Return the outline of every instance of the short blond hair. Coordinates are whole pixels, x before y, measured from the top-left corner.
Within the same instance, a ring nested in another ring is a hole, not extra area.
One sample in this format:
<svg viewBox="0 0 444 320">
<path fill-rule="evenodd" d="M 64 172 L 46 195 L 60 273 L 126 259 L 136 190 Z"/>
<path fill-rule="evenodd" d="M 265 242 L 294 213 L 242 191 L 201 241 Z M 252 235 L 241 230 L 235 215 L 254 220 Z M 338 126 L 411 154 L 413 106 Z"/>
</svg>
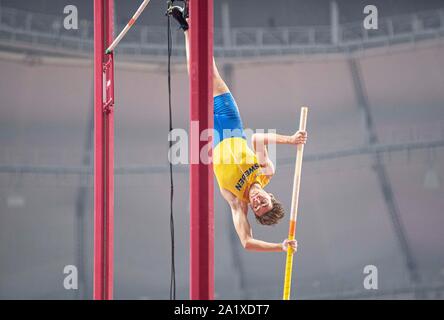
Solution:
<svg viewBox="0 0 444 320">
<path fill-rule="evenodd" d="M 255 215 L 257 222 L 263 225 L 274 225 L 278 223 L 284 216 L 285 212 L 284 208 L 280 202 L 275 199 L 273 194 L 270 193 L 272 205 L 272 209 L 269 211 L 260 216 Z"/>
</svg>

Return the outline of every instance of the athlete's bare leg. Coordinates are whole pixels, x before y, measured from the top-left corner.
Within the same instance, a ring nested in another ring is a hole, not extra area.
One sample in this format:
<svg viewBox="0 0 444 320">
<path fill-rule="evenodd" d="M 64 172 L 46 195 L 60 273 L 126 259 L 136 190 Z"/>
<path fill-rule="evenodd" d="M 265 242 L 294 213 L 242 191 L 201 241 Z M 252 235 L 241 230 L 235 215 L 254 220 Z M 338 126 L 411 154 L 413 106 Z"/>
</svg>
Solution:
<svg viewBox="0 0 444 320">
<path fill-rule="evenodd" d="M 229 92 L 230 92 L 228 87 L 220 75 L 214 59 L 214 56 L 213 58 L 213 97 Z M 190 45 L 189 36 L 190 38 L 189 32 L 188 30 L 183 33 L 185 34 L 186 50 L 187 64 L 188 72 L 189 74 L 189 68 L 190 68 L 189 64 L 190 48 L 189 43 Z"/>
</svg>

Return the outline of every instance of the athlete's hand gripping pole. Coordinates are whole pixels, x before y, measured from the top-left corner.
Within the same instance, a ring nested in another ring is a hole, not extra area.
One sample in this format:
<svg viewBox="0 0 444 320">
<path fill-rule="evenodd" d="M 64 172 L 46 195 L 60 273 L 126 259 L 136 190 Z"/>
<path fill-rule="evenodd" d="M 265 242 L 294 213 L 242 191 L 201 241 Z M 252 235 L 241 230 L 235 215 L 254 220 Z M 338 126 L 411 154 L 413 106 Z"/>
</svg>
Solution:
<svg viewBox="0 0 444 320">
<path fill-rule="evenodd" d="M 302 164 L 303 154 L 304 148 L 304 144 L 297 144 L 297 151 L 295 167 L 295 171 L 293 185 L 290 220 L 289 229 L 288 240 L 294 240 L 295 238 L 299 195 L 300 187 Z M 285 272 L 284 288 L 283 293 L 283 300 L 290 300 L 291 284 L 291 280 L 293 265 L 293 249 L 289 246 L 287 253 Z M 308 107 L 301 107 L 301 113 L 300 120 L 299 131 L 306 131 L 307 116 L 308 112 Z"/>
</svg>

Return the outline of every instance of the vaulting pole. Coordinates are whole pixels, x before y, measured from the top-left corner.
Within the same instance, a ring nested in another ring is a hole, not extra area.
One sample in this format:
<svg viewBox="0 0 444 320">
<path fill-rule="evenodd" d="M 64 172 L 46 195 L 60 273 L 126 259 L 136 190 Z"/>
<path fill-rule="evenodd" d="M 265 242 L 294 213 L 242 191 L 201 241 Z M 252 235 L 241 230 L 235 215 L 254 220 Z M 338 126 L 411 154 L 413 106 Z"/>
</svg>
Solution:
<svg viewBox="0 0 444 320">
<path fill-rule="evenodd" d="M 212 163 L 200 158 L 200 150 L 208 145 L 208 141 L 200 141 L 201 132 L 209 128 L 213 129 L 213 105 L 212 82 L 213 50 L 213 0 L 190 0 L 190 81 L 191 107 L 190 116 L 191 120 L 190 131 L 191 160 L 190 167 L 190 298 L 194 300 L 207 300 L 214 299 L 214 205 L 213 201 L 214 193 Z"/>
<path fill-rule="evenodd" d="M 295 167 L 295 171 L 293 185 L 290 221 L 288 239 L 293 241 L 295 238 L 297 217 L 298 211 L 298 206 L 302 166 L 302 161 L 303 157 L 304 145 L 299 143 L 297 146 L 297 151 Z M 289 246 L 287 253 L 285 272 L 284 288 L 283 293 L 283 300 L 290 300 L 291 284 L 291 280 L 293 265 L 293 249 Z M 307 116 L 308 112 L 308 107 L 302 107 L 301 112 L 299 130 L 302 131 L 306 131 Z"/>
<path fill-rule="evenodd" d="M 113 0 L 94 0 L 94 273 L 93 298 L 97 300 L 110 300 L 113 296 L 113 240 L 114 218 L 114 91 L 114 67 L 113 54 L 105 55 L 105 48 L 110 44 L 113 37 L 113 27 L 114 7 Z"/>
</svg>

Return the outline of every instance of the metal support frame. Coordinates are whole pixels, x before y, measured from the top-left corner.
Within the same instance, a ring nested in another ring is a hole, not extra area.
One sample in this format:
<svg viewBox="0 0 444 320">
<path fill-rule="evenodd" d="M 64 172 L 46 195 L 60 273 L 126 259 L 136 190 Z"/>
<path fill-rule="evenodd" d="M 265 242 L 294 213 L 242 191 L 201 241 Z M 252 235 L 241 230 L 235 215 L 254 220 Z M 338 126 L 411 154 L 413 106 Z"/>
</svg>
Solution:
<svg viewBox="0 0 444 320">
<path fill-rule="evenodd" d="M 105 50 L 110 44 L 113 38 L 114 0 L 94 0 L 94 274 L 93 297 L 97 300 L 110 300 L 113 296 L 113 256 L 114 206 L 114 114 L 113 110 L 114 104 L 114 63 L 113 54 L 105 55 Z"/>
<path fill-rule="evenodd" d="M 190 169 L 190 299 L 209 300 L 214 299 L 214 191 L 212 165 L 207 159 L 201 159 L 200 152 L 208 142 L 200 139 L 202 131 L 213 128 L 213 96 L 212 92 L 213 42 L 213 0 L 190 0 L 190 99 L 191 103 L 190 118 L 191 122 L 190 131 L 191 160 Z M 194 123 L 198 123 L 198 128 L 195 127 Z"/>
</svg>

